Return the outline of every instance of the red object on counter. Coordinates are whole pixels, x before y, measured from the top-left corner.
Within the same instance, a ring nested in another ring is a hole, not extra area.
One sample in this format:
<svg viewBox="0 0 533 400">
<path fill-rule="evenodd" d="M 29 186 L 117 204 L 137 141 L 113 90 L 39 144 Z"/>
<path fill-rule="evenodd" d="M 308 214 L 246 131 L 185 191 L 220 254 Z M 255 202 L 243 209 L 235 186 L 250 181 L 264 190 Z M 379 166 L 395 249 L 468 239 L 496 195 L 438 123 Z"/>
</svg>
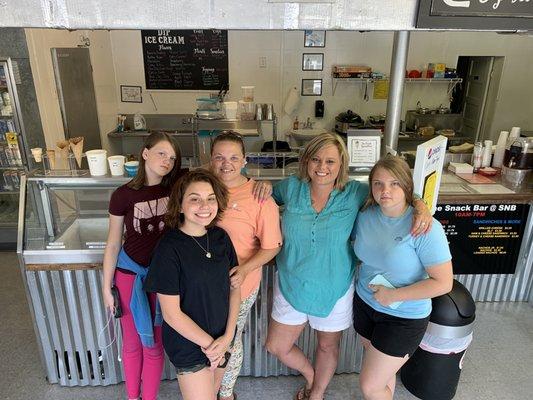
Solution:
<svg viewBox="0 0 533 400">
<path fill-rule="evenodd" d="M 421 72 L 417 70 L 411 70 L 408 75 L 408 78 L 411 78 L 416 79 L 421 78 Z"/>
</svg>

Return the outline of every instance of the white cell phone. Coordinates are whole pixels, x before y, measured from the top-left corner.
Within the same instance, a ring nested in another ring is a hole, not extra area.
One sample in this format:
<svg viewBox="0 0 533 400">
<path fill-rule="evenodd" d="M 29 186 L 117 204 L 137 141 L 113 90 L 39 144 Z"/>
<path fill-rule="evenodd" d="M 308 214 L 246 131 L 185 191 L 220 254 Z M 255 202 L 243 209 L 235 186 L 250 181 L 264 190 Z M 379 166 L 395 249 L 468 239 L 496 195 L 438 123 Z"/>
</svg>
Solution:
<svg viewBox="0 0 533 400">
<path fill-rule="evenodd" d="M 369 283 L 369 284 L 376 285 L 381 285 L 388 288 L 395 289 L 395 288 L 383 275 L 379 274 L 378 273 Z M 393 309 L 397 309 L 403 302 L 402 301 L 398 301 L 398 302 L 391 303 L 388 307 Z"/>
</svg>

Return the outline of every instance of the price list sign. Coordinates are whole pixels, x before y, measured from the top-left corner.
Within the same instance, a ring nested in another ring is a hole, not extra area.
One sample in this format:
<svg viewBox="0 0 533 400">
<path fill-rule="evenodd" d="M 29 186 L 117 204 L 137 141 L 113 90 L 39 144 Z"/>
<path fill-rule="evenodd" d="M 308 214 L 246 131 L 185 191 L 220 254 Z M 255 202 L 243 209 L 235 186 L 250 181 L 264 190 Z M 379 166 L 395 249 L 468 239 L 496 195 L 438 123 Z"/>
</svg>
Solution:
<svg viewBox="0 0 533 400">
<path fill-rule="evenodd" d="M 515 271 L 529 210 L 529 204 L 438 204 L 434 217 L 441 222 L 446 233 L 453 259 L 452 261 L 455 274 L 513 274 Z"/>
<path fill-rule="evenodd" d="M 228 85 L 229 80 L 228 65 L 228 39 L 226 30 L 141 30 L 146 89 L 179 90 L 217 90 Z"/>
</svg>

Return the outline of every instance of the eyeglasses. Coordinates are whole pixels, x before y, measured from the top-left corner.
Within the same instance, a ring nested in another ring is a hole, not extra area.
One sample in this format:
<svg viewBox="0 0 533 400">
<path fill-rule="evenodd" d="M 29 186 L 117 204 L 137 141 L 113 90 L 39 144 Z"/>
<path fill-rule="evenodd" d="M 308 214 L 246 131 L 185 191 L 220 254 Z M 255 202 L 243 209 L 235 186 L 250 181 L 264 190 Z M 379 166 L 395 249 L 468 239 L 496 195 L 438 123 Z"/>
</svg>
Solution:
<svg viewBox="0 0 533 400">
<path fill-rule="evenodd" d="M 163 161 L 167 160 L 173 163 L 176 161 L 177 157 L 175 156 L 170 156 L 166 153 L 162 151 L 159 151 L 155 153 L 159 159 Z"/>
</svg>

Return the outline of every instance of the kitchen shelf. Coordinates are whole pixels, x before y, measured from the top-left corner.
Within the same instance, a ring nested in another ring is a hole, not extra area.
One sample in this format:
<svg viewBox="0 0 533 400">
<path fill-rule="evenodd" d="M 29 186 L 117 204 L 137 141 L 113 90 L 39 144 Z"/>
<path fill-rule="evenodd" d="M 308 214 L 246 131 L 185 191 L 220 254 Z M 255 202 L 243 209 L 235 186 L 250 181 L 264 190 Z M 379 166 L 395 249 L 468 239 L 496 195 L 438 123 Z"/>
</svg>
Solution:
<svg viewBox="0 0 533 400">
<path fill-rule="evenodd" d="M 0 166 L 0 170 L 11 170 L 9 169 L 18 170 L 23 170 L 25 169 L 24 166 L 19 165 L 17 166 Z"/>
<path fill-rule="evenodd" d="M 0 115 L 0 119 L 12 119 L 14 118 L 13 114 L 8 116 Z"/>
<path fill-rule="evenodd" d="M 462 78 L 405 78 L 404 81 L 406 83 L 447 83 L 448 85 L 447 94 L 450 95 L 456 85 L 462 82 Z M 358 83 L 362 83 L 364 82 L 367 87 L 371 83 L 378 81 L 389 81 L 389 78 L 340 78 L 332 77 L 332 95 L 335 95 L 337 85 L 339 81 L 352 81 Z M 368 87 L 365 88 L 365 93 L 369 92 L 368 91 Z"/>
<path fill-rule="evenodd" d="M 14 190 L 10 191 L 6 190 L 0 190 L 0 195 L 9 194 L 19 194 L 19 190 Z"/>
</svg>

